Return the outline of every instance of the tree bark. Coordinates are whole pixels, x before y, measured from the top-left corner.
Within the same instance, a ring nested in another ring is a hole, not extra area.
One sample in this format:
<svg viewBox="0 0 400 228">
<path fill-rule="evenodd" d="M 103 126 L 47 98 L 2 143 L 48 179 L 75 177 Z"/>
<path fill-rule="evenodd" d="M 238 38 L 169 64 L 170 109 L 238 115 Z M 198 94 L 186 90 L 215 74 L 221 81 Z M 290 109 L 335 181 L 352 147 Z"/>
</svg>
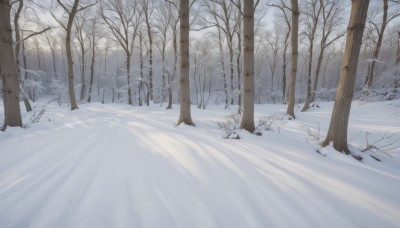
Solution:
<svg viewBox="0 0 400 228">
<path fill-rule="evenodd" d="M 4 115 L 5 117 L 3 129 L 4 129 L 8 126 L 12 127 L 17 126 L 22 127 L 22 121 L 20 108 L 19 101 L 19 83 L 13 50 L 12 27 L 11 29 L 10 16 L 11 7 L 8 0 L 1 0 L 0 3 L 0 59 L 0 74 L 2 81 L 2 91 L 4 110 Z"/>
<path fill-rule="evenodd" d="M 298 1 L 296 0 L 291 0 L 292 21 L 291 30 L 291 47 L 292 51 L 291 68 L 290 80 L 289 97 L 288 107 L 287 111 L 287 115 L 292 116 L 290 117 L 295 118 L 294 108 L 295 104 L 295 98 L 296 76 L 297 72 L 298 50 L 298 26 L 299 14 L 300 14 L 298 6 Z"/>
<path fill-rule="evenodd" d="M 242 120 L 241 124 L 241 128 L 251 132 L 255 131 L 254 120 L 254 0 L 248 0 L 244 2 L 243 17 L 243 46 L 243 77 L 244 81 L 243 112 Z"/>
<path fill-rule="evenodd" d="M 189 31 L 190 27 L 189 20 L 189 0 L 180 0 L 179 14 L 180 16 L 180 48 L 181 52 L 180 83 L 180 115 L 177 125 L 183 123 L 187 125 L 191 125 L 194 126 L 191 116 L 190 99 L 189 74 L 189 66 L 190 62 L 189 57 Z"/>
<path fill-rule="evenodd" d="M 369 0 L 352 0 L 352 6 L 350 18 L 347 30 L 345 51 L 343 56 L 341 73 L 333 111 L 327 136 L 321 146 L 326 146 L 333 142 L 333 146 L 337 151 L 349 154 L 350 152 L 347 143 L 347 133 L 348 123 L 351 105 L 356 77 L 358 61 L 362 40 L 367 15 Z"/>
</svg>

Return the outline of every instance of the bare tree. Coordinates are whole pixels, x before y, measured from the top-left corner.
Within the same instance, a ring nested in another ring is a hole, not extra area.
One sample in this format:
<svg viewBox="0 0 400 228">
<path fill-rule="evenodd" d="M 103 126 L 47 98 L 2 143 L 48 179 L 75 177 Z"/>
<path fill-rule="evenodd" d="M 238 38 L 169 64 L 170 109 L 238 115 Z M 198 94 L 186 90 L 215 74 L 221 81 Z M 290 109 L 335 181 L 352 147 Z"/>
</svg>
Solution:
<svg viewBox="0 0 400 228">
<path fill-rule="evenodd" d="M 88 23 L 87 17 L 84 13 L 80 12 L 80 14 L 76 16 L 74 20 L 76 36 L 77 40 L 79 44 L 80 58 L 81 79 L 81 83 L 80 100 L 84 102 L 85 98 L 87 89 L 86 78 L 86 58 L 87 54 L 90 50 L 91 42 L 91 40 L 89 36 L 86 32 L 87 29 L 88 31 L 88 27 L 87 23 Z"/>
<path fill-rule="evenodd" d="M 381 47 L 385 30 L 388 24 L 394 19 L 399 16 L 400 16 L 400 10 L 397 10 L 392 14 L 388 16 L 389 2 L 389 0 L 382 0 L 383 2 L 383 13 L 382 20 L 380 28 L 378 28 L 378 24 L 371 19 L 368 20 L 368 23 L 372 24 L 378 34 L 378 39 L 376 43 L 370 64 L 368 66 L 368 73 L 365 82 L 365 86 L 370 87 L 371 87 L 373 83 L 375 64 L 380 52 Z M 399 7 L 394 5 L 393 5 L 393 7 Z M 395 3 L 393 4 L 397 4 L 399 3 Z"/>
<path fill-rule="evenodd" d="M 298 6 L 298 1 L 296 0 L 291 0 L 291 10 L 292 14 L 291 29 L 291 53 L 292 57 L 291 62 L 291 72 L 290 79 L 289 96 L 289 100 L 288 104 L 287 113 L 290 117 L 295 118 L 294 108 L 295 104 L 295 97 L 296 77 L 297 71 L 298 49 L 298 32 L 299 16 L 300 14 Z"/>
<path fill-rule="evenodd" d="M 320 14 L 322 10 L 322 5 L 319 0 L 307 0 L 306 3 L 306 9 L 310 8 L 310 11 L 305 11 L 304 13 L 306 16 L 306 30 L 303 34 L 307 37 L 309 43 L 308 54 L 308 58 L 307 81 L 307 96 L 306 101 L 302 110 L 300 111 L 304 111 L 308 109 L 311 101 L 312 93 L 312 80 L 311 76 L 313 59 L 314 46 L 314 42 L 317 37 L 317 28 L 320 17 Z"/>
<path fill-rule="evenodd" d="M 96 17 L 91 19 L 91 32 L 90 30 L 91 44 L 92 54 L 90 68 L 90 77 L 89 86 L 88 98 L 87 100 L 89 104 L 91 101 L 93 87 L 94 73 L 94 69 L 96 54 L 97 43 L 101 37 L 102 36 L 98 34 L 98 24 L 97 19 Z"/>
<path fill-rule="evenodd" d="M 180 0 L 179 10 L 180 26 L 180 54 L 181 58 L 180 63 L 181 64 L 180 69 L 180 114 L 179 119 L 177 125 L 183 123 L 187 125 L 191 125 L 194 126 L 191 116 L 190 99 L 189 74 L 189 66 L 190 62 L 189 57 L 189 32 L 190 28 L 189 19 L 189 0 Z"/>
<path fill-rule="evenodd" d="M 225 35 L 229 52 L 229 60 L 230 88 L 231 92 L 230 97 L 230 104 L 234 105 L 234 54 L 235 56 L 234 49 L 234 43 L 235 29 L 240 21 L 236 20 L 232 20 L 233 15 L 236 8 L 233 2 L 234 1 L 220 0 L 206 1 L 204 3 L 206 7 L 208 12 L 213 16 L 214 21 L 210 21 L 205 18 L 203 18 L 209 26 L 215 26 L 219 28 Z"/>
<path fill-rule="evenodd" d="M 282 60 L 282 75 L 281 79 L 282 83 L 282 94 L 283 98 L 282 100 L 283 104 L 286 104 L 287 100 L 287 89 L 286 91 L 287 83 L 286 71 L 287 61 L 287 50 L 289 46 L 289 41 L 291 30 L 291 18 L 289 14 L 288 16 L 288 12 L 289 6 L 288 8 L 283 0 L 279 0 L 279 4 L 269 4 L 269 6 L 277 7 L 282 14 L 282 19 L 280 20 L 283 20 L 286 26 L 285 30 L 284 35 L 285 38 L 283 43 Z"/>
<path fill-rule="evenodd" d="M 131 59 L 133 51 L 135 39 L 138 33 L 142 11 L 137 5 L 137 1 L 113 0 L 107 0 L 100 5 L 100 14 L 113 36 L 112 40 L 120 45 L 123 49 L 125 53 L 126 57 L 127 84 L 128 90 L 128 103 L 132 105 L 131 78 Z"/>
<path fill-rule="evenodd" d="M 147 35 L 149 44 L 148 48 L 149 60 L 148 58 L 149 64 L 149 75 L 148 73 L 149 81 L 149 88 L 150 100 L 154 100 L 153 81 L 153 42 L 152 25 L 150 19 L 151 18 L 153 9 L 151 5 L 148 0 L 142 0 L 142 5 L 147 31 Z"/>
<path fill-rule="evenodd" d="M 2 81 L 2 94 L 4 106 L 4 114 L 5 118 L 4 120 L 3 131 L 8 126 L 12 127 L 17 126 L 22 127 L 22 122 L 21 113 L 19 103 L 19 86 L 18 77 L 13 50 L 13 46 L 12 32 L 10 20 L 10 16 L 11 6 L 9 0 L 1 0 L 0 3 L 0 59 L 0 74 Z"/>
<path fill-rule="evenodd" d="M 81 6 L 79 0 L 74 0 L 72 6 L 64 2 L 63 4 L 61 0 L 57 0 L 58 6 L 60 6 L 68 16 L 67 26 L 59 19 L 55 15 L 53 11 L 51 12 L 53 17 L 61 26 L 66 32 L 66 40 L 65 38 L 66 46 L 66 51 L 68 66 L 68 79 L 69 93 L 71 110 L 79 109 L 76 101 L 74 85 L 74 81 L 73 62 L 71 44 L 71 36 L 72 28 L 75 16 L 79 11 L 82 11 L 96 4 L 97 0 L 93 3 L 85 5 L 86 6 Z"/>
<path fill-rule="evenodd" d="M 342 33 L 338 33 L 332 36 L 332 34 L 336 28 L 339 24 L 340 20 L 339 14 L 341 10 L 340 3 L 339 1 L 329 0 L 320 0 L 320 5 L 322 12 L 321 17 L 322 15 L 322 31 L 320 45 L 320 50 L 318 58 L 317 65 L 315 72 L 315 81 L 314 79 L 313 89 L 309 91 L 307 89 L 307 98 L 302 111 L 306 111 L 309 107 L 311 103 L 315 101 L 315 98 L 323 59 L 326 48 L 345 35 Z M 309 92 L 311 92 L 311 97 L 309 93 Z"/>
<path fill-rule="evenodd" d="M 342 67 L 338 89 L 327 136 L 325 140 L 323 141 L 322 146 L 326 146 L 333 142 L 333 146 L 337 151 L 349 154 L 350 152 L 347 143 L 347 133 L 348 123 L 356 76 L 358 61 L 367 14 L 369 2 L 369 0 L 352 0 L 352 5 L 349 23 L 348 25 L 346 39 L 346 45 L 342 63 Z"/>
</svg>

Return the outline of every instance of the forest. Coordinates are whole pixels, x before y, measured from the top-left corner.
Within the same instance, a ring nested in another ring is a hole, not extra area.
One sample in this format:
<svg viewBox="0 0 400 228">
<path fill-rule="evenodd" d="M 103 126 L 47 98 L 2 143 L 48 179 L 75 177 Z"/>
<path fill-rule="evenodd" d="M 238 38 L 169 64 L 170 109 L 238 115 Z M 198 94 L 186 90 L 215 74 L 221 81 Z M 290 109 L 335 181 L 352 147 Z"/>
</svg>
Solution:
<svg viewBox="0 0 400 228">
<path fill-rule="evenodd" d="M 400 1 L 396 0 L 0 0 L 0 227 L 292 227 L 396 227 L 400 222 L 400 196 L 395 192 L 400 185 Z"/>
</svg>

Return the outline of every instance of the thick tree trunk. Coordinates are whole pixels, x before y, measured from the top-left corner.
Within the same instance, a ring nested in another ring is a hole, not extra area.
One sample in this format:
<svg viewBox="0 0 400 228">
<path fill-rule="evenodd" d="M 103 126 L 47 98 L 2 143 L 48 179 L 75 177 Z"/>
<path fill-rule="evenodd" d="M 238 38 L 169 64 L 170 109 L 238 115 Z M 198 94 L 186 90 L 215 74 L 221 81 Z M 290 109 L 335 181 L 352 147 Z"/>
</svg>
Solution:
<svg viewBox="0 0 400 228">
<path fill-rule="evenodd" d="M 180 45 L 181 53 L 180 84 L 180 114 L 179 119 L 177 125 L 183 123 L 187 125 L 194 125 L 191 117 L 190 100 L 189 74 L 189 67 L 190 63 L 189 56 L 189 31 L 190 27 L 189 20 L 189 0 L 180 0 L 179 14 L 180 16 Z"/>
<path fill-rule="evenodd" d="M 244 44 L 243 53 L 243 75 L 244 84 L 243 109 L 243 113 L 241 125 L 241 128 L 251 132 L 255 131 L 254 118 L 254 0 L 248 0 L 244 2 L 243 21 L 243 46 Z"/>
<path fill-rule="evenodd" d="M 387 24 L 388 6 L 388 0 L 383 0 L 383 18 L 380 30 L 379 29 L 378 39 L 372 58 L 373 58 L 369 65 L 368 73 L 367 77 L 365 81 L 365 86 L 370 87 L 372 86 L 374 74 L 375 64 L 376 62 L 374 61 L 378 58 L 380 50 L 382 43 L 384 32 Z"/>
<path fill-rule="evenodd" d="M 292 51 L 291 68 L 290 81 L 289 96 L 289 100 L 288 104 L 287 115 L 292 116 L 290 117 L 295 118 L 294 108 L 295 104 L 295 97 L 296 77 L 297 71 L 298 49 L 298 26 L 299 14 L 300 14 L 298 6 L 298 1 L 296 0 L 291 0 L 292 14 L 291 38 L 291 47 Z"/>
<path fill-rule="evenodd" d="M 11 8 L 10 4 L 8 0 L 0 0 L 0 60 L 0 74 L 2 81 L 2 92 L 4 107 L 4 117 L 5 117 L 3 129 L 4 129 L 8 126 L 12 127 L 17 126 L 22 127 L 22 121 L 20 108 L 19 101 L 19 84 L 16 66 L 14 56 L 13 49 L 12 30 L 10 20 L 10 14 Z"/>
<path fill-rule="evenodd" d="M 321 146 L 326 146 L 333 142 L 333 146 L 337 151 L 346 153 L 346 154 L 350 153 L 347 143 L 347 134 L 348 122 L 356 77 L 358 61 L 362 40 L 367 15 L 369 0 L 352 0 L 352 6 L 349 24 L 347 30 L 345 51 L 343 56 L 341 73 L 333 111 L 327 136 Z"/>
</svg>

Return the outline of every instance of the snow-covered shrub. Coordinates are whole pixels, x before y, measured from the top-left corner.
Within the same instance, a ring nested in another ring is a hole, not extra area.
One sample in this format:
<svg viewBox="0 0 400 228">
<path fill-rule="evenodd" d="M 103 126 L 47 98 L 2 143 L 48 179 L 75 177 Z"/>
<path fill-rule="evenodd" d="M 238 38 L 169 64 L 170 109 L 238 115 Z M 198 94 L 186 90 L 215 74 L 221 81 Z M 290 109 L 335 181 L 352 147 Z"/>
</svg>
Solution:
<svg viewBox="0 0 400 228">
<path fill-rule="evenodd" d="M 313 129 L 305 124 L 306 123 L 302 123 L 301 127 L 310 138 L 315 141 L 319 141 L 320 139 L 320 127 L 318 122 L 318 130 L 314 129 Z"/>
<path fill-rule="evenodd" d="M 223 138 L 228 139 L 240 139 L 239 131 L 240 129 L 241 119 L 241 115 L 237 114 L 232 114 L 228 116 L 227 116 L 225 121 L 223 122 L 217 122 L 218 127 L 224 131 L 225 133 L 223 137 Z"/>
<path fill-rule="evenodd" d="M 359 95 L 360 101 L 364 103 L 367 102 L 375 101 L 392 100 L 400 98 L 400 66 L 396 66 L 391 68 L 381 74 L 376 76 L 376 80 L 371 88 L 366 87 L 366 86 L 362 88 Z"/>
<path fill-rule="evenodd" d="M 57 101 L 59 105 L 61 105 L 63 101 L 67 101 L 68 99 L 67 89 L 66 85 L 57 79 L 53 79 L 50 85 L 51 92 L 52 98 L 53 101 Z"/>
</svg>

